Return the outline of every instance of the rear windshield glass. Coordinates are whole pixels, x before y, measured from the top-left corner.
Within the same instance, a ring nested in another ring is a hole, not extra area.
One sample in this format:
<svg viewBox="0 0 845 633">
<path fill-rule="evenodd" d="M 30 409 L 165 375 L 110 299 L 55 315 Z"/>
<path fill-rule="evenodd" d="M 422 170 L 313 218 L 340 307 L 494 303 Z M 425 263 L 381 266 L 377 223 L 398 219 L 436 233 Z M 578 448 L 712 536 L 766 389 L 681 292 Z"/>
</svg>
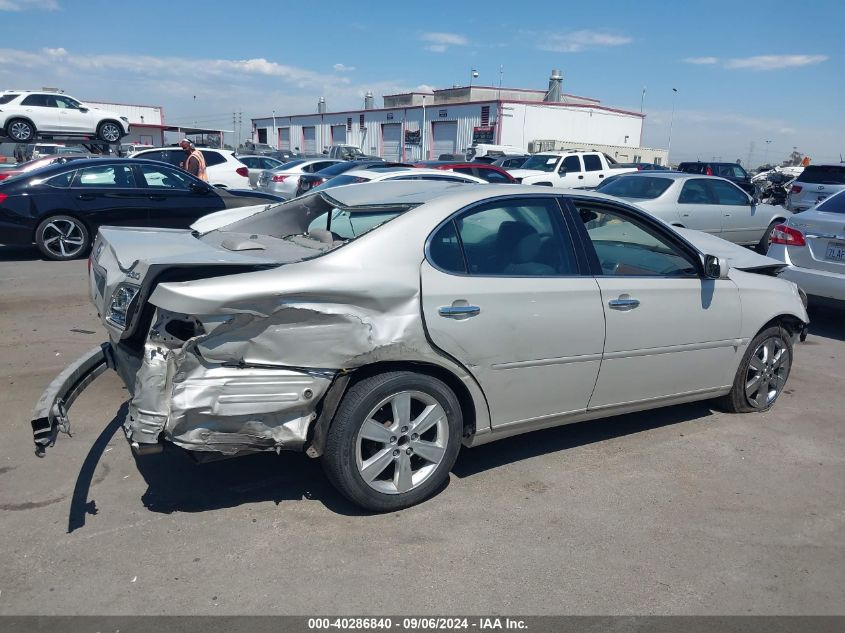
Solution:
<svg viewBox="0 0 845 633">
<path fill-rule="evenodd" d="M 353 211 L 334 209 L 331 213 L 330 231 L 335 239 L 348 240 L 354 239 L 403 213 L 407 209 L 371 210 L 359 210 Z M 328 213 L 324 213 L 313 220 L 308 227 L 309 233 L 315 229 L 326 229 L 328 225 Z"/>
<path fill-rule="evenodd" d="M 624 198 L 641 199 L 655 199 L 664 193 L 672 183 L 671 179 L 655 177 L 630 176 L 632 177 L 620 177 L 607 181 L 596 189 L 605 194 Z"/>
<path fill-rule="evenodd" d="M 286 170 L 300 165 L 307 161 L 304 159 L 299 159 L 284 163 L 284 164 L 276 169 L 282 169 Z"/>
<path fill-rule="evenodd" d="M 359 183 L 365 181 L 365 179 L 355 176 L 343 174 L 335 177 L 313 189 L 310 191 L 318 191 L 349 184 Z"/>
<path fill-rule="evenodd" d="M 818 210 L 823 212 L 845 214 L 845 194 L 840 193 L 829 198 L 820 204 L 817 208 Z"/>
<path fill-rule="evenodd" d="M 332 176 L 332 177 L 359 166 L 352 162 L 339 162 L 341 163 L 336 163 L 317 172 L 318 175 L 323 176 Z"/>
<path fill-rule="evenodd" d="M 521 169 L 534 170 L 539 170 L 545 172 L 549 172 L 553 171 L 560 158 L 559 156 L 551 155 L 536 155 L 531 157 L 522 165 Z"/>
<path fill-rule="evenodd" d="M 821 166 L 807 166 L 797 180 L 797 181 L 810 184 L 845 185 L 845 166 L 827 165 Z"/>
</svg>

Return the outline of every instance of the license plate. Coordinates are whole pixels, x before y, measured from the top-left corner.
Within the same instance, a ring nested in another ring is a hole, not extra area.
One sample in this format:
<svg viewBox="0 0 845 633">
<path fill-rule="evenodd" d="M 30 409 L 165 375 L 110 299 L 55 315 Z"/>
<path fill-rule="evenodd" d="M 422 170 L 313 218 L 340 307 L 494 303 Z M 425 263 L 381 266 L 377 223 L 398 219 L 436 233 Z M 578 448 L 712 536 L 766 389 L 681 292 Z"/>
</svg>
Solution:
<svg viewBox="0 0 845 633">
<path fill-rule="evenodd" d="M 827 245 L 825 257 L 828 260 L 840 262 L 845 262 L 845 243 L 837 242 L 831 242 Z"/>
</svg>

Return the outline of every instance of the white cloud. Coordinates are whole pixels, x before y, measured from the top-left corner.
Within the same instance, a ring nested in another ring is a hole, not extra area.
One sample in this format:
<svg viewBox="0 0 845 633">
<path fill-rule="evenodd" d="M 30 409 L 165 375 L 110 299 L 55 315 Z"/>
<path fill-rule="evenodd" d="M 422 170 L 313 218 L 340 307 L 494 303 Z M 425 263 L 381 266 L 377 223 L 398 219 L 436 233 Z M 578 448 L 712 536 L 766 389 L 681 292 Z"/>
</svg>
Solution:
<svg viewBox="0 0 845 633">
<path fill-rule="evenodd" d="M 58 10 L 59 6 L 57 0 L 0 0 L 0 11 L 6 11 L 17 12 L 29 10 L 46 10 L 51 11 Z"/>
<path fill-rule="evenodd" d="M 333 69 L 337 72 L 351 72 L 355 70 L 355 66 L 348 66 L 342 63 L 337 63 L 333 65 Z"/>
<path fill-rule="evenodd" d="M 556 33 L 542 33 L 541 42 L 536 46 L 541 50 L 570 53 L 583 51 L 589 49 L 618 46 L 631 43 L 634 39 L 629 36 L 601 29 L 603 30 L 580 30 L 562 34 Z"/>
<path fill-rule="evenodd" d="M 434 87 L 427 84 L 420 84 L 413 89 L 414 92 L 423 93 L 429 93 L 427 94 L 433 93 Z"/>
<path fill-rule="evenodd" d="M 798 67 L 820 63 L 830 59 L 825 55 L 762 55 L 743 58 L 736 58 L 728 60 L 726 64 L 726 68 L 737 69 L 746 69 L 762 71 Z"/>
<path fill-rule="evenodd" d="M 460 34 L 444 32 L 425 32 L 418 38 L 424 42 L 430 42 L 423 48 L 431 52 L 442 53 L 448 50 L 449 46 L 466 46 L 470 43 L 467 38 Z"/>
<path fill-rule="evenodd" d="M 697 65 L 710 65 L 718 63 L 718 58 L 710 56 L 705 56 L 703 57 L 689 57 L 682 60 L 685 63 Z"/>
</svg>

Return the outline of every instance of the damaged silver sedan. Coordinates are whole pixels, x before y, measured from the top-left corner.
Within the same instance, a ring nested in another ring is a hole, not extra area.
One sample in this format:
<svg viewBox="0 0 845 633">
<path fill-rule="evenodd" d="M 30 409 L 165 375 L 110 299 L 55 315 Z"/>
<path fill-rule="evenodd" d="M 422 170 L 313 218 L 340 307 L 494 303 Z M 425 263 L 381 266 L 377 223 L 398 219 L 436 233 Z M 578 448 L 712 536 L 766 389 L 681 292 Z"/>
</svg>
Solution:
<svg viewBox="0 0 845 633">
<path fill-rule="evenodd" d="M 407 507 L 433 494 L 446 480 L 462 445 L 473 446 L 535 429 L 712 397 L 732 412 L 768 410 L 782 392 L 791 368 L 793 340 L 804 331 L 809 318 L 796 285 L 776 277 L 784 264 L 704 234 L 671 227 L 632 206 L 601 194 L 520 186 L 506 188 L 412 181 L 353 185 L 308 195 L 276 206 L 230 210 L 204 217 L 191 230 L 101 228 L 90 257 L 90 292 L 110 339 L 62 373 L 41 397 L 32 422 L 37 453 L 42 454 L 69 425 L 67 411 L 76 396 L 106 366 L 116 370 L 132 395 L 123 430 L 136 453 L 157 452 L 168 442 L 203 457 L 235 456 L 261 451 L 296 450 L 322 459 L 329 479 L 348 499 L 377 512 Z"/>
</svg>

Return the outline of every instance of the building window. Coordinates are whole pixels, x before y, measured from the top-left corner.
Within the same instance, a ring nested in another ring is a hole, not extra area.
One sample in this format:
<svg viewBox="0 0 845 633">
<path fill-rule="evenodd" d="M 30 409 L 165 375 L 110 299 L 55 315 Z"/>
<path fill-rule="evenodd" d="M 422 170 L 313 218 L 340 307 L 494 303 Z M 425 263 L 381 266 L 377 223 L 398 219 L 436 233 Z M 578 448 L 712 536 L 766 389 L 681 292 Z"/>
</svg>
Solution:
<svg viewBox="0 0 845 633">
<path fill-rule="evenodd" d="M 490 110 L 490 106 L 482 106 L 481 111 L 481 118 L 480 123 L 481 127 L 485 127 L 489 126 Z"/>
<path fill-rule="evenodd" d="M 352 117 L 348 117 L 346 126 L 347 128 L 347 132 L 351 132 L 352 130 Z"/>
<path fill-rule="evenodd" d="M 364 131 L 365 127 L 365 116 L 363 113 L 359 115 L 359 129 Z"/>
</svg>

